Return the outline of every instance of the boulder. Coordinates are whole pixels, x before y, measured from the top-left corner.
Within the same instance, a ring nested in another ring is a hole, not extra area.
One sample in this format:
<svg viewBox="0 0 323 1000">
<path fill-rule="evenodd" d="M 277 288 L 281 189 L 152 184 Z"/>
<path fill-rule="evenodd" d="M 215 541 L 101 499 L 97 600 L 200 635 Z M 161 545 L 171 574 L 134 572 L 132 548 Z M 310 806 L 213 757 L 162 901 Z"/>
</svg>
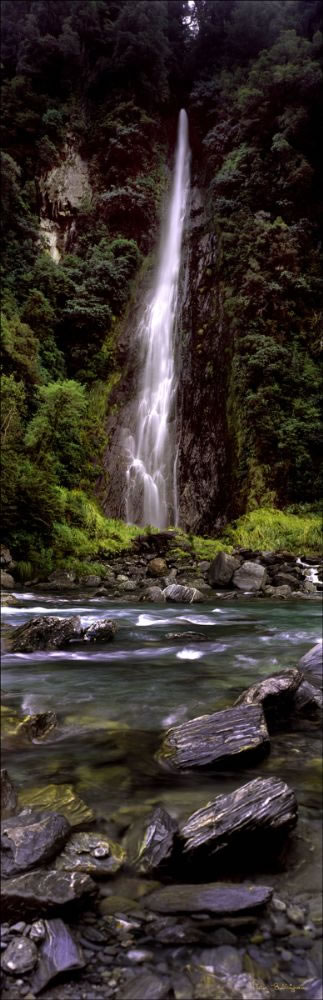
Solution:
<svg viewBox="0 0 323 1000">
<path fill-rule="evenodd" d="M 0 582 L 1 588 L 3 588 L 9 590 L 13 588 L 15 584 L 14 583 L 14 579 L 11 574 L 1 569 L 0 574 Z"/>
<path fill-rule="evenodd" d="M 13 917 L 23 919 L 48 913 L 69 903 L 76 902 L 83 896 L 96 891 L 95 883 L 88 875 L 77 872 L 65 872 L 53 870 L 37 869 L 10 879 L 4 879 L 1 886 L 2 916 L 4 920 Z"/>
<path fill-rule="evenodd" d="M 11 941 L 1 956 L 1 967 L 7 973 L 19 976 L 19 975 L 30 972 L 36 964 L 38 959 L 38 953 L 36 945 L 26 937 L 19 936 Z"/>
<path fill-rule="evenodd" d="M 227 587 L 230 583 L 233 577 L 233 574 L 240 568 L 240 560 L 229 554 L 223 551 L 220 551 L 210 565 L 207 576 L 209 584 L 213 587 Z"/>
<path fill-rule="evenodd" d="M 299 662 L 299 667 L 309 679 L 312 682 L 319 687 L 322 688 L 322 640 L 319 640 L 316 645 L 311 648 L 301 659 Z"/>
<path fill-rule="evenodd" d="M 89 588 L 96 587 L 100 586 L 101 581 L 101 577 L 98 575 L 94 574 L 90 574 L 84 578 L 80 581 L 82 586 L 89 587 Z"/>
<path fill-rule="evenodd" d="M 2 544 L 1 543 L 0 550 L 0 563 L 1 567 L 10 565 L 12 562 L 12 557 L 9 549 L 6 545 Z"/>
<path fill-rule="evenodd" d="M 292 587 L 287 584 L 279 586 L 272 587 L 273 592 L 272 596 L 279 598 L 286 599 L 290 597 L 292 593 Z M 268 588 L 266 586 L 265 590 L 267 593 Z"/>
<path fill-rule="evenodd" d="M 54 591 L 76 589 L 76 575 L 73 571 L 61 570 L 55 570 L 50 576 L 46 583 L 41 583 L 38 588 L 48 591 Z"/>
<path fill-rule="evenodd" d="M 50 649 L 59 649 L 68 645 L 71 640 L 80 639 L 82 634 L 81 622 L 79 616 L 73 616 L 69 618 L 63 618 L 51 616 L 42 616 L 31 619 L 28 623 L 14 629 L 14 633 L 10 638 L 10 648 L 12 652 L 33 652 L 37 650 Z"/>
<path fill-rule="evenodd" d="M 17 793 L 6 769 L 1 769 L 1 816 L 3 820 L 14 815 L 17 809 Z"/>
<path fill-rule="evenodd" d="M 279 572 L 273 577 L 273 582 L 276 587 L 286 586 L 290 586 L 292 590 L 299 587 L 299 580 L 297 574 L 295 574 L 284 572 Z"/>
<path fill-rule="evenodd" d="M 147 568 L 147 576 L 158 577 L 164 576 L 167 573 L 168 569 L 166 561 L 162 558 L 157 557 L 149 561 Z"/>
<path fill-rule="evenodd" d="M 165 603 L 166 599 L 163 591 L 160 587 L 156 586 L 152 586 L 146 589 L 141 600 L 153 603 Z"/>
<path fill-rule="evenodd" d="M 245 763 L 249 757 L 256 755 L 261 756 L 269 749 L 269 737 L 265 719 L 261 706 L 248 706 L 235 707 L 193 719 L 167 731 L 157 757 L 158 761 L 174 770 L 183 770 L 221 764 L 239 759 Z"/>
<path fill-rule="evenodd" d="M 45 864 L 58 854 L 67 841 L 70 831 L 70 825 L 64 816 L 54 812 L 50 813 L 38 813 L 27 809 L 16 816 L 5 819 L 1 822 L 1 869 L 3 877 L 9 877 L 36 867 L 40 864 Z"/>
<path fill-rule="evenodd" d="M 118 626 L 116 621 L 108 618 L 104 618 L 95 622 L 84 630 L 83 637 L 85 641 L 96 642 L 103 642 L 112 641 L 116 633 Z"/>
<path fill-rule="evenodd" d="M 94 817 L 92 809 L 86 804 L 82 800 L 71 785 L 66 784 L 52 785 L 45 786 L 26 788 L 19 793 L 19 804 L 23 809 L 26 805 L 35 809 L 57 812 L 65 816 L 72 827 L 76 828 L 92 821 Z"/>
<path fill-rule="evenodd" d="M 292 700 L 292 707 L 293 713 L 309 716 L 319 717 L 322 713 L 323 701 L 323 696 L 321 691 L 305 680 L 302 680 L 295 693 Z"/>
<path fill-rule="evenodd" d="M 241 694 L 234 705 L 262 705 L 264 710 L 267 722 L 273 712 L 285 711 L 288 704 L 292 707 L 292 703 L 293 696 L 303 679 L 302 673 L 297 668 L 292 668 L 281 672 L 273 674 L 253 685 Z"/>
<path fill-rule="evenodd" d="M 1 607 L 22 607 L 22 604 L 20 600 L 12 594 L 1 594 Z"/>
<path fill-rule="evenodd" d="M 81 947 L 75 942 L 69 929 L 61 919 L 44 920 L 45 936 L 39 951 L 39 960 L 37 968 L 31 980 L 31 992 L 36 995 L 43 990 L 46 985 L 59 974 L 75 971 L 84 967 L 85 963 Z"/>
<path fill-rule="evenodd" d="M 207 912 L 223 916 L 227 914 L 238 914 L 264 907 L 272 897 L 273 890 L 270 886 L 250 885 L 245 883 L 235 884 L 220 882 L 215 883 L 186 885 L 182 884 L 164 887 L 143 898 L 143 904 L 155 912 L 164 913 L 186 913 Z"/>
<path fill-rule="evenodd" d="M 192 603 L 204 601 L 203 594 L 195 588 L 184 586 L 177 584 L 172 584 L 165 588 L 163 592 L 166 600 L 176 603 Z"/>
<path fill-rule="evenodd" d="M 125 838 L 125 845 L 129 863 L 138 873 L 147 874 L 154 871 L 169 858 L 172 853 L 175 834 L 178 828 L 176 823 L 164 808 L 157 806 L 149 816 L 138 819 L 130 827 Z"/>
<path fill-rule="evenodd" d="M 293 791 L 282 781 L 274 777 L 269 778 L 257 778 L 247 783 L 228 795 L 219 795 L 213 802 L 193 813 L 180 829 L 180 835 L 184 843 L 184 850 L 190 852 L 202 848 L 212 852 L 238 844 L 238 838 L 243 837 L 244 841 L 255 835 L 270 834 L 271 838 L 275 834 L 287 834 L 297 823 L 297 802 Z"/>
<path fill-rule="evenodd" d="M 126 852 L 119 844 L 115 843 L 104 834 L 85 832 L 79 832 L 72 835 L 56 862 L 56 870 L 80 871 L 90 875 L 105 876 L 115 874 L 126 860 Z"/>
<path fill-rule="evenodd" d="M 250 592 L 255 592 L 259 591 L 265 587 L 267 580 L 267 572 L 265 567 L 258 563 L 250 561 L 246 561 L 234 572 L 233 579 L 234 586 L 243 591 Z"/>
</svg>

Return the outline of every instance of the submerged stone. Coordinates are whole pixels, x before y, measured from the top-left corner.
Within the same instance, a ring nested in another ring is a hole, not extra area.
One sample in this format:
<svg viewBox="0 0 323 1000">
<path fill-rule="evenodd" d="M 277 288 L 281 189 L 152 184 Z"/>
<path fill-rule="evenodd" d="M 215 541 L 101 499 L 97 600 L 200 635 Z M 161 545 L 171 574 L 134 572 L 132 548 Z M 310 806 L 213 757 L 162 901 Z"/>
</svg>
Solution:
<svg viewBox="0 0 323 1000">
<path fill-rule="evenodd" d="M 47 786 L 32 788 L 27 788 L 19 793 L 19 805 L 23 807 L 25 806 L 57 812 L 65 816 L 71 826 L 76 827 L 87 823 L 93 820 L 94 816 L 92 809 L 84 803 L 74 790 L 72 786 L 67 784 L 56 785 L 52 784 Z"/>
<path fill-rule="evenodd" d="M 191 1000 L 222 1000 L 267 1000 L 271 995 L 269 989 L 261 981 L 246 973 L 241 973 L 237 975 L 229 975 L 223 976 L 218 973 L 214 974 L 206 969 L 190 966 L 185 969 L 193 989 L 191 996 Z"/>
<path fill-rule="evenodd" d="M 257 778 L 247 783 L 228 795 L 219 795 L 213 802 L 193 813 L 181 828 L 180 834 L 184 841 L 184 851 L 192 851 L 205 847 L 213 853 L 238 842 L 238 836 L 248 838 L 252 834 L 271 833 L 288 833 L 297 823 L 297 802 L 293 791 L 282 781 L 274 777 L 268 778 Z"/>
<path fill-rule="evenodd" d="M 269 737 L 262 706 L 248 706 L 230 708 L 213 714 L 199 717 L 167 731 L 157 757 L 160 762 L 175 770 L 204 767 L 241 758 L 246 760 L 255 754 L 262 755 L 269 749 Z"/>
<path fill-rule="evenodd" d="M 177 885 L 165 887 L 144 898 L 144 904 L 153 911 L 163 913 L 183 913 L 208 912 L 221 915 L 242 913 L 263 907 L 270 900 L 274 890 L 268 886 L 250 885 L 245 883 L 237 884 L 217 882 L 203 885 Z"/>
<path fill-rule="evenodd" d="M 61 919 L 44 920 L 45 936 L 39 952 L 39 963 L 31 981 L 31 991 L 36 995 L 53 979 L 59 974 L 73 971 L 83 968 L 85 963 L 81 947 L 75 942 L 69 929 Z"/>
<path fill-rule="evenodd" d="M 173 849 L 174 836 L 178 828 L 176 823 L 164 808 L 158 806 L 148 817 L 137 820 L 130 828 L 126 834 L 125 841 L 129 862 L 136 871 L 143 874 L 152 872 L 170 857 Z"/>
<path fill-rule="evenodd" d="M 115 874 L 126 860 L 126 851 L 119 845 L 107 838 L 105 834 L 81 832 L 72 835 L 56 862 L 56 870 L 82 871 L 90 875 L 105 876 Z"/>
<path fill-rule="evenodd" d="M 1 887 L 2 914 L 4 919 L 11 917 L 17 917 L 21 918 L 33 916 L 38 917 L 43 914 L 64 906 L 69 903 L 79 900 L 83 895 L 93 893 L 95 889 L 95 883 L 88 875 L 77 872 L 61 872 L 54 870 L 35 869 L 34 871 L 9 879 L 3 880 Z"/>
<path fill-rule="evenodd" d="M 30 972 L 36 964 L 38 959 L 38 953 L 36 945 L 26 937 L 19 936 L 10 942 L 8 946 L 3 953 L 1 957 L 1 967 L 7 973 L 15 975 L 19 975 Z"/>
<path fill-rule="evenodd" d="M 307 678 L 314 684 L 322 689 L 322 640 L 321 640 L 314 646 L 303 656 L 299 662 L 299 667 L 304 673 L 306 678 Z"/>
<path fill-rule="evenodd" d="M 152 973 L 147 972 L 130 979 L 126 986 L 118 993 L 118 1000 L 162 1000 L 168 995 L 169 989 L 169 981 L 164 978 L 158 977 Z"/>
<path fill-rule="evenodd" d="M 15 814 L 17 807 L 17 794 L 14 786 L 6 769 L 1 769 L 1 817 L 5 819 Z"/>
<path fill-rule="evenodd" d="M 80 638 L 82 633 L 80 617 L 74 616 L 67 618 L 63 618 L 51 616 L 39 616 L 19 627 L 15 628 L 13 635 L 10 638 L 10 646 L 11 652 L 31 652 L 44 649 L 59 649 L 68 645 L 71 640 Z"/>
<path fill-rule="evenodd" d="M 54 812 L 48 813 L 38 813 L 28 809 L 16 816 L 3 820 L 1 824 L 1 869 L 3 877 L 9 877 L 37 866 L 42 863 L 46 864 L 60 851 L 66 842 L 70 832 L 70 825 L 65 817 Z"/>
</svg>

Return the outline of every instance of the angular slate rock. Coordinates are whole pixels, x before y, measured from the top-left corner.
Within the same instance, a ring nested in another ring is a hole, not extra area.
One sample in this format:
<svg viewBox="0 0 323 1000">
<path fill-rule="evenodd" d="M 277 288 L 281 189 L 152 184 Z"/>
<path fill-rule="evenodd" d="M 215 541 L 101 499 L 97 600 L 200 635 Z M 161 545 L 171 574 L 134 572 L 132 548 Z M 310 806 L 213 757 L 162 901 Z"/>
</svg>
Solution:
<svg viewBox="0 0 323 1000">
<path fill-rule="evenodd" d="M 34 916 L 38 918 L 41 914 L 49 913 L 69 903 L 77 901 L 84 895 L 95 892 L 95 884 L 88 875 L 76 872 L 59 872 L 52 869 L 50 870 L 35 869 L 35 870 L 11 879 L 4 879 L 1 886 L 2 915 L 4 919 L 12 916 L 22 919 L 26 916 Z"/>
<path fill-rule="evenodd" d="M 21 872 L 30 870 L 40 864 L 45 864 L 58 854 L 67 841 L 70 831 L 70 825 L 65 817 L 57 813 L 38 813 L 27 809 L 16 816 L 3 820 L 1 824 L 1 869 L 3 877 L 10 877 Z"/>
<path fill-rule="evenodd" d="M 247 760 L 250 755 L 258 754 L 262 755 L 269 749 L 269 737 L 262 706 L 247 706 L 235 707 L 193 719 L 167 731 L 157 757 L 160 763 L 174 770 L 181 770 L 204 767 L 236 759 Z"/>
<path fill-rule="evenodd" d="M 162 1000 L 169 994 L 169 980 L 155 975 L 149 972 L 137 975 L 128 982 L 117 994 L 117 1000 Z"/>
<path fill-rule="evenodd" d="M 126 860 L 126 852 L 120 845 L 115 843 L 104 834 L 85 832 L 73 833 L 56 862 L 56 870 L 80 871 L 90 875 L 104 876 L 115 874 Z"/>
<path fill-rule="evenodd" d="M 71 640 L 80 638 L 82 634 L 81 622 L 79 616 L 73 616 L 69 618 L 63 618 L 51 616 L 40 616 L 34 618 L 27 623 L 19 627 L 15 628 L 14 633 L 10 639 L 10 646 L 11 652 L 32 652 L 37 650 L 50 649 L 59 649 L 68 645 Z"/>
<path fill-rule="evenodd" d="M 270 833 L 288 833 L 297 823 L 297 802 L 293 791 L 284 782 L 276 777 L 269 778 L 257 778 L 247 783 L 228 795 L 219 795 L 213 802 L 193 813 L 180 829 L 180 834 L 184 841 L 184 851 L 192 851 L 205 847 L 213 853 L 222 848 L 236 843 L 238 836 L 250 837 L 251 834 Z"/>
<path fill-rule="evenodd" d="M 293 713 L 311 717 L 316 717 L 321 715 L 323 706 L 323 696 L 321 691 L 306 680 L 303 680 L 297 689 L 293 697 L 292 704 Z"/>
<path fill-rule="evenodd" d="M 4 819 L 14 815 L 17 810 L 17 793 L 6 769 L 1 769 L 1 817 Z"/>
<path fill-rule="evenodd" d="M 218 882 L 209 884 L 179 885 L 168 886 L 156 891 L 144 898 L 143 904 L 155 912 L 164 913 L 184 913 L 207 912 L 223 916 L 227 914 L 238 914 L 263 907 L 272 898 L 273 890 L 270 886 L 249 885 L 245 883 L 235 884 Z"/>
<path fill-rule="evenodd" d="M 303 680 L 303 675 L 297 668 L 292 669 L 288 669 L 280 673 L 275 673 L 253 685 L 241 694 L 234 705 L 262 705 L 266 715 L 266 710 L 274 707 L 279 709 L 280 702 L 284 707 L 287 699 L 291 699 L 293 695 Z"/>
<path fill-rule="evenodd" d="M 234 572 L 240 568 L 240 560 L 229 554 L 223 551 L 220 551 L 210 565 L 208 570 L 207 577 L 209 584 L 213 587 L 225 587 L 229 585 L 233 577 Z"/>
<path fill-rule="evenodd" d="M 37 962 L 38 958 L 38 953 L 36 945 L 26 937 L 19 936 L 10 942 L 8 946 L 3 953 L 1 957 L 1 966 L 4 971 L 10 974 L 19 975 L 27 973 L 33 969 Z"/>
<path fill-rule="evenodd" d="M 112 641 L 116 632 L 118 627 L 116 622 L 111 619 L 105 618 L 95 622 L 84 631 L 83 636 L 84 640 L 91 642 L 103 642 Z"/>
<path fill-rule="evenodd" d="M 310 649 L 301 659 L 299 662 L 299 669 L 304 672 L 305 677 L 309 679 L 314 684 L 322 689 L 322 639 L 317 644 Z"/>
<path fill-rule="evenodd" d="M 156 807 L 148 817 L 140 819 L 131 825 L 125 837 L 125 844 L 129 862 L 136 871 L 143 874 L 149 873 L 155 870 L 170 857 L 173 849 L 174 837 L 178 829 L 176 821 L 161 807 Z"/>
<path fill-rule="evenodd" d="M 264 588 L 267 580 L 267 572 L 265 568 L 258 563 L 250 561 L 245 561 L 239 569 L 236 570 L 233 576 L 233 584 L 240 590 L 248 592 L 256 592 Z"/>
<path fill-rule="evenodd" d="M 171 584 L 164 589 L 163 594 L 167 601 L 178 603 L 191 603 L 200 602 L 204 600 L 202 593 L 198 589 L 191 587 L 183 586 L 179 584 Z"/>
<path fill-rule="evenodd" d="M 59 974 L 74 971 L 84 967 L 85 961 L 81 947 L 75 942 L 68 928 L 60 918 L 44 920 L 45 930 L 45 937 L 39 952 L 39 964 L 31 980 L 31 992 L 36 995 L 54 978 Z"/>
</svg>

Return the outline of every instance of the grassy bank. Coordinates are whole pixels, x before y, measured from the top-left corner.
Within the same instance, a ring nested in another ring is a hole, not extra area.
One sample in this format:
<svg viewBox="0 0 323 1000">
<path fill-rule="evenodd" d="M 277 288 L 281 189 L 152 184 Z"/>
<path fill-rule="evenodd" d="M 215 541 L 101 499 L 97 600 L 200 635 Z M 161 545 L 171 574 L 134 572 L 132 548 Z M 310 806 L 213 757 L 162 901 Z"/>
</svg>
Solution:
<svg viewBox="0 0 323 1000">
<path fill-rule="evenodd" d="M 135 539 L 144 529 L 116 520 L 105 518 L 96 505 L 80 490 L 60 490 L 60 506 L 61 520 L 54 523 L 51 545 L 44 549 L 26 545 L 26 558 L 17 562 L 17 573 L 22 582 L 37 574 L 46 576 L 56 569 L 74 570 L 80 578 L 91 573 L 103 575 L 108 561 L 116 556 L 131 550 Z M 229 526 L 220 538 L 214 539 L 185 534 L 180 529 L 176 534 L 176 541 L 172 548 L 173 555 L 189 561 L 194 557 L 198 560 L 214 558 L 219 549 L 230 552 L 237 547 L 264 550 L 285 550 L 293 554 L 320 556 L 322 538 L 320 514 L 314 512 L 298 513 L 262 508 L 244 515 Z M 148 528 L 152 534 L 156 529 Z"/>
</svg>

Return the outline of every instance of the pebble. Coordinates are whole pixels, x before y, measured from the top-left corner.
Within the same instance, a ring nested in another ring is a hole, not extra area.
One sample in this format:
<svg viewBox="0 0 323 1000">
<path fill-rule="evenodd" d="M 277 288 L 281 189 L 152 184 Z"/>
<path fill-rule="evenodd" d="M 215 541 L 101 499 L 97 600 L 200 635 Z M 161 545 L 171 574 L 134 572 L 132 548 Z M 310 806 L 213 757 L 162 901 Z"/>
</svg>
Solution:
<svg viewBox="0 0 323 1000">
<path fill-rule="evenodd" d="M 144 949 L 140 950 L 140 948 L 134 948 L 130 951 L 127 951 L 127 958 L 129 962 L 134 962 L 135 966 L 137 963 L 138 965 L 142 962 L 152 962 L 154 958 L 154 955 L 152 951 L 145 951 Z"/>
<path fill-rule="evenodd" d="M 40 920 L 34 923 L 33 923 L 29 932 L 29 939 L 36 941 L 41 941 L 45 939 L 46 935 L 46 930 L 45 925 L 43 920 Z"/>
<path fill-rule="evenodd" d="M 288 935 L 290 932 L 285 916 L 282 914 L 271 914 L 270 920 L 272 927 L 272 935 L 276 937 Z"/>
<path fill-rule="evenodd" d="M 291 935 L 289 938 L 289 946 L 294 949 L 300 948 L 306 950 L 311 949 L 313 945 L 313 939 L 309 938 L 304 935 Z"/>
<path fill-rule="evenodd" d="M 271 901 L 271 905 L 275 910 L 279 912 L 283 912 L 286 911 L 287 907 L 286 903 L 279 898 L 275 896 L 274 895 Z"/>
<path fill-rule="evenodd" d="M 83 932 L 83 936 L 91 942 L 98 942 L 102 943 L 106 941 L 106 933 L 101 932 L 97 928 L 93 927 L 86 927 Z"/>
</svg>

